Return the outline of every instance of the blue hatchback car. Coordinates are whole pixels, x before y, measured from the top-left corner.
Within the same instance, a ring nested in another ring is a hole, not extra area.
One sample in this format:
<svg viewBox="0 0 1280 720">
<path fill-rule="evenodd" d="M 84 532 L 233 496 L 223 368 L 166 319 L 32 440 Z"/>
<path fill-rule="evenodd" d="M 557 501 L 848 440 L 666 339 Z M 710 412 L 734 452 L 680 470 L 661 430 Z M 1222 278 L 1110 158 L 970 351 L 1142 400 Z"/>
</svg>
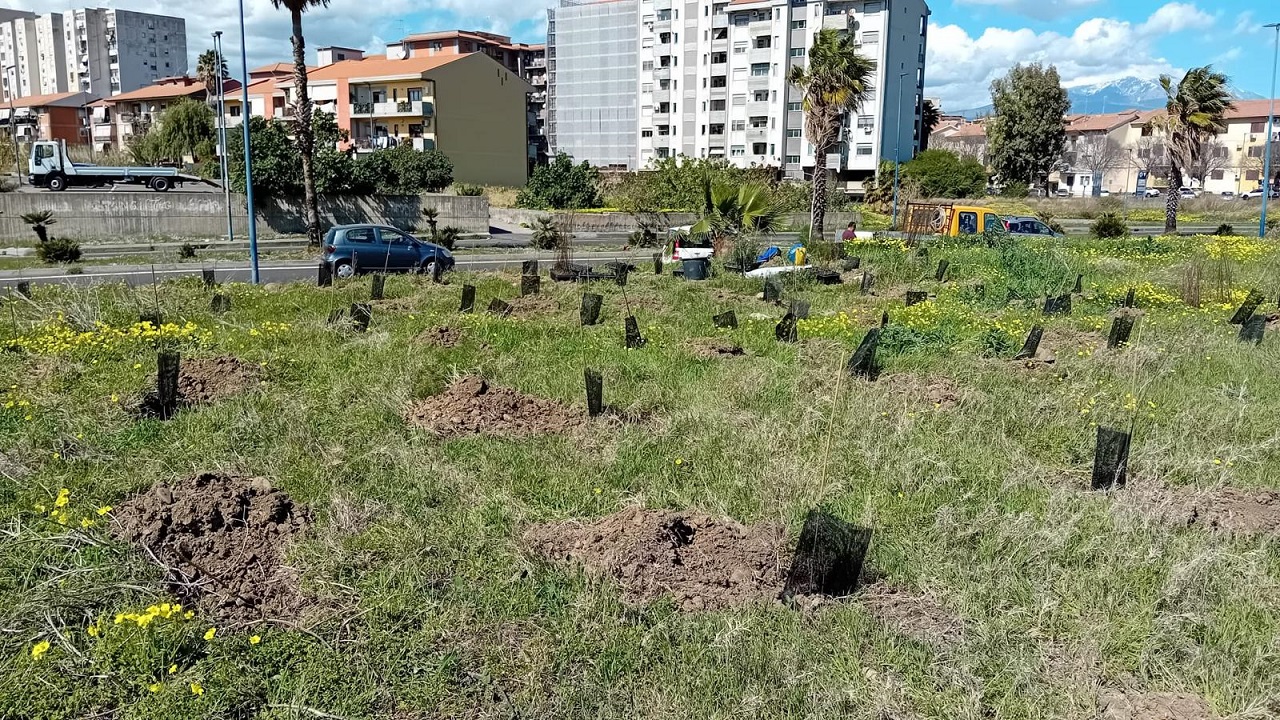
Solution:
<svg viewBox="0 0 1280 720">
<path fill-rule="evenodd" d="M 443 272 L 452 269 L 455 262 L 451 253 L 443 247 L 420 240 L 400 230 L 388 226 L 362 224 L 337 226 L 329 230 L 324 240 L 324 262 L 329 262 L 338 278 L 350 278 L 358 273 L 381 272 L 432 272 L 434 264 L 439 263 Z"/>
</svg>

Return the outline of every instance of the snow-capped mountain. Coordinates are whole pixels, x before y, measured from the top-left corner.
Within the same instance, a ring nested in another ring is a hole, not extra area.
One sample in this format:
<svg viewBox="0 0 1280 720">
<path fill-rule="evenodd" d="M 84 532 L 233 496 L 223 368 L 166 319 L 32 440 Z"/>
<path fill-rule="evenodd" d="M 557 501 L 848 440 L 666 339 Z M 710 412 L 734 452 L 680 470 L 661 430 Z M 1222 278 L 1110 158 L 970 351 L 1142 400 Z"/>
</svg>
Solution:
<svg viewBox="0 0 1280 720">
<path fill-rule="evenodd" d="M 1166 101 L 1166 95 L 1157 80 L 1128 77 L 1105 83 L 1067 88 L 1071 104 L 1070 112 L 1074 114 L 1096 114 L 1120 112 L 1126 110 L 1148 110 L 1163 107 Z M 970 119 L 992 114 L 993 110 L 991 105 L 956 112 Z M 1232 96 L 1241 99 L 1258 99 L 1262 96 L 1229 85 Z"/>
</svg>

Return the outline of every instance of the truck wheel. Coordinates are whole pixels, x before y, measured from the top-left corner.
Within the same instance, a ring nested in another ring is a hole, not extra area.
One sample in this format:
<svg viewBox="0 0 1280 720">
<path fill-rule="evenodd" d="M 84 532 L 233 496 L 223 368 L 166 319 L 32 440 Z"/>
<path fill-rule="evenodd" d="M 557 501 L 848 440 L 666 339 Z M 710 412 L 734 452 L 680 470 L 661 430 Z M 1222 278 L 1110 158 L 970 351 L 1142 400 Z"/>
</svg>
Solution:
<svg viewBox="0 0 1280 720">
<path fill-rule="evenodd" d="M 172 183 L 168 178 L 162 177 L 154 177 L 151 182 L 151 189 L 157 192 L 166 192 L 172 187 Z"/>
<path fill-rule="evenodd" d="M 65 190 L 68 184 L 66 178 L 61 175 L 53 175 L 48 180 L 48 188 L 52 191 L 56 192 Z"/>
</svg>

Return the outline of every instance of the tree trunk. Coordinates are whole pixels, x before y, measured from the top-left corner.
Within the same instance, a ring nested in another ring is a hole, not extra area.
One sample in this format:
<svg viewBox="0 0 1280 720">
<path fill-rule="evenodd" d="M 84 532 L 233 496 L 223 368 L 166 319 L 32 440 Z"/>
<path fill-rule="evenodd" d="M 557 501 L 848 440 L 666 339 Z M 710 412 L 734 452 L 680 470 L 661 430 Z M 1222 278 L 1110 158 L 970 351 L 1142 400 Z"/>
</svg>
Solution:
<svg viewBox="0 0 1280 720">
<path fill-rule="evenodd" d="M 810 242 L 816 243 L 824 240 L 824 227 L 827 202 L 827 182 L 826 149 L 825 145 L 815 149 L 815 162 L 812 180 L 811 215 Z"/>
<path fill-rule="evenodd" d="M 302 15 L 300 9 L 294 9 L 291 13 L 292 25 L 292 42 L 294 61 L 294 84 L 296 93 L 295 108 L 295 118 L 297 125 L 297 145 L 301 157 L 304 191 L 304 208 L 307 230 L 308 244 L 313 245 L 320 245 L 319 222 L 313 163 L 315 148 L 315 141 L 312 123 L 312 106 L 307 85 L 307 72 L 305 60 L 305 43 L 302 31 Z"/>
<path fill-rule="evenodd" d="M 1171 168 L 1169 176 L 1170 184 L 1167 192 L 1166 207 L 1165 234 L 1173 234 L 1177 232 L 1177 218 L 1180 196 L 1180 190 L 1182 183 L 1182 172 L 1176 165 Z"/>
</svg>

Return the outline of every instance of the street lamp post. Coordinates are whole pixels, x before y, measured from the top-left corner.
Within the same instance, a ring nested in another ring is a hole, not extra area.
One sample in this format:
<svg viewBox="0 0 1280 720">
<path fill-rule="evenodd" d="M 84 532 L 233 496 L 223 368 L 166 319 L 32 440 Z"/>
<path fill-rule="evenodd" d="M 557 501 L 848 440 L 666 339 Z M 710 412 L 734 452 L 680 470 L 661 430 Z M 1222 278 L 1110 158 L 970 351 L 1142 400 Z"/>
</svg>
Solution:
<svg viewBox="0 0 1280 720">
<path fill-rule="evenodd" d="M 245 185 L 249 244 L 251 267 L 251 282 L 256 285 L 260 283 L 259 261 L 257 243 L 256 222 L 252 180 L 250 135 L 248 117 L 248 110 L 250 106 L 248 87 L 247 50 L 245 44 L 244 0 L 239 0 L 239 27 L 241 44 L 242 68 L 242 130 L 245 172 Z"/>
<path fill-rule="evenodd" d="M 902 122 L 901 112 L 902 108 L 902 87 L 908 73 L 902 72 L 899 76 L 897 111 L 897 122 L 895 144 L 895 162 L 894 185 L 893 214 L 893 230 L 898 231 L 898 215 L 900 180 L 900 141 Z"/>
<path fill-rule="evenodd" d="M 1265 139 L 1265 152 L 1262 202 L 1259 232 L 1259 237 L 1265 237 L 1267 228 L 1267 218 L 1268 202 L 1273 186 L 1271 174 L 1271 167 L 1275 108 L 1276 78 L 1277 68 L 1280 64 L 1280 23 L 1272 23 L 1264 27 L 1275 29 L 1275 48 L 1273 52 L 1273 73 L 1270 96 L 1270 106 Z"/>
<path fill-rule="evenodd" d="M 17 184 L 20 188 L 23 183 L 23 177 L 19 146 L 16 133 L 14 100 L 15 88 L 17 82 L 16 73 L 17 65 L 5 67 L 4 71 L 7 79 L 12 78 L 9 82 L 7 92 L 10 112 L 9 121 L 9 130 L 13 146 L 15 158 L 15 168 L 17 176 Z M 14 72 L 10 76 L 10 70 Z"/>
<path fill-rule="evenodd" d="M 221 179 L 224 190 L 224 203 L 226 208 L 228 241 L 233 241 L 234 237 L 228 168 L 227 145 L 227 134 L 224 77 L 223 69 L 224 61 L 221 42 L 222 31 L 215 31 L 213 35 L 215 56 L 215 70 L 217 75 L 218 151 L 220 163 Z"/>
</svg>

